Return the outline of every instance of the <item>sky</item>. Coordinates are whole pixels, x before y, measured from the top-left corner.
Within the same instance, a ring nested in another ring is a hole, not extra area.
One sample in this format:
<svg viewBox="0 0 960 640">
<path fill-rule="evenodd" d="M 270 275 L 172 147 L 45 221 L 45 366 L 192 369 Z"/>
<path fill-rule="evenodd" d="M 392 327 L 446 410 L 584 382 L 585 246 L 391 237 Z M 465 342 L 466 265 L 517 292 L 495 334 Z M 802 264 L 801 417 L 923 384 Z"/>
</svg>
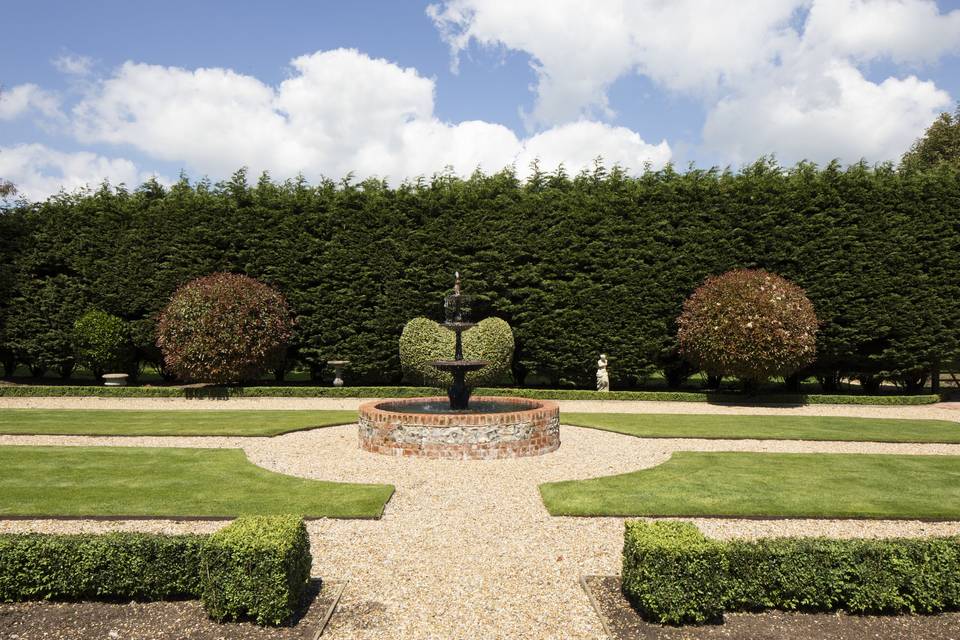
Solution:
<svg viewBox="0 0 960 640">
<path fill-rule="evenodd" d="M 634 174 L 665 165 L 736 168 L 771 153 L 785 166 L 805 159 L 819 164 L 896 161 L 942 111 L 953 111 L 960 96 L 960 0 L 379 0 L 326 1 L 168 0 L 158 3 L 4 0 L 0 60 L 0 177 L 15 182 L 23 196 L 33 200 L 107 181 L 133 188 L 152 176 L 167 184 L 181 175 L 221 181 L 241 167 L 282 180 L 302 174 L 308 179 L 376 176 L 392 183 L 449 170 L 461 175 L 513 166 L 522 177 L 536 160 L 542 170 L 576 173 L 599 157 Z"/>
</svg>

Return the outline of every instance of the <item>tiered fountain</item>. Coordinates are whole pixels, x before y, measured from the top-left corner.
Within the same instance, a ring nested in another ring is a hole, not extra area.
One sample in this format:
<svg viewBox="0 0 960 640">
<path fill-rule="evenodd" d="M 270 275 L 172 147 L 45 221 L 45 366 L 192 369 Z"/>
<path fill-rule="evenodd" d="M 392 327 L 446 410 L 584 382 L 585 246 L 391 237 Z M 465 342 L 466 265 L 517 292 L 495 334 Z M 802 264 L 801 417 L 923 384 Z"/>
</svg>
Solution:
<svg viewBox="0 0 960 640">
<path fill-rule="evenodd" d="M 476 324 L 469 321 L 469 298 L 461 293 L 460 276 L 456 273 L 453 292 L 444 299 L 446 321 L 442 325 L 455 333 L 454 358 L 432 361 L 433 366 L 452 375 L 453 383 L 448 390 L 448 398 L 437 397 L 393 399 L 370 402 L 360 406 L 359 429 L 360 447 L 368 451 L 389 455 L 457 459 L 486 459 L 540 455 L 559 448 L 559 409 L 555 402 L 511 397 L 478 397 L 471 399 L 471 391 L 466 382 L 466 373 L 484 368 L 488 362 L 463 359 L 462 334 Z"/>
</svg>

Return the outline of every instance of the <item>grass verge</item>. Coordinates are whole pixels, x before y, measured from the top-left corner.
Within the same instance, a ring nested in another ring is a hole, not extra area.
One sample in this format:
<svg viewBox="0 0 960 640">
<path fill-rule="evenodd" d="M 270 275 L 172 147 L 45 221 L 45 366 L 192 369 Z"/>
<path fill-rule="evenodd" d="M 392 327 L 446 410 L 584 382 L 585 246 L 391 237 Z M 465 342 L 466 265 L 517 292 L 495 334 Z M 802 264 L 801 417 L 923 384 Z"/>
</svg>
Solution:
<svg viewBox="0 0 960 640">
<path fill-rule="evenodd" d="M 379 518 L 394 489 L 391 485 L 341 483 L 304 479 L 268 471 L 251 463 L 240 449 L 139 448 L 134 447 L 59 447 L 0 446 L 0 516 L 35 516 L 232 517 L 244 514 L 299 514 L 309 518 Z"/>
<path fill-rule="evenodd" d="M 562 424 L 605 430 L 638 437 L 657 438 L 758 439 L 833 441 L 899 442 L 922 443 L 960 443 L 960 423 L 937 420 L 892 419 L 811 416 L 761 416 L 727 415 L 588 413 L 562 412 Z"/>
<path fill-rule="evenodd" d="M 358 415 L 355 410 L 345 411 L 178 411 L 87 410 L 83 409 L 57 410 L 33 409 L 0 409 L 0 435 L 168 436 L 273 436 L 288 432 L 320 427 L 354 423 Z"/>
<path fill-rule="evenodd" d="M 650 469 L 594 479 L 540 484 L 541 499 L 552 516 L 805 517 L 831 518 L 960 519 L 960 456 L 927 456 L 851 454 L 800 454 L 717 452 L 677 452 L 666 462 Z"/>
</svg>

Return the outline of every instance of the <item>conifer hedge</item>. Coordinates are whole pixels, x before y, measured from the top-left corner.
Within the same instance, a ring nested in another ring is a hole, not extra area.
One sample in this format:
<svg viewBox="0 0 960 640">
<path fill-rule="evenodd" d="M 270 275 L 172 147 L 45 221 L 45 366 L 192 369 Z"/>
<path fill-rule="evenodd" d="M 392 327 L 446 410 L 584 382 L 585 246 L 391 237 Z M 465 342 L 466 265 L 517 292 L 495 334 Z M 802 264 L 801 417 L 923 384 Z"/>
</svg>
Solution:
<svg viewBox="0 0 960 640">
<path fill-rule="evenodd" d="M 925 171 L 897 171 L 888 166 L 800 164 L 787 170 L 765 159 L 738 171 L 662 169 L 634 177 L 601 166 L 576 176 L 537 173 L 524 182 L 510 171 L 461 179 L 443 174 L 390 187 L 381 181 L 276 182 L 265 175 L 251 185 L 242 170 L 223 183 L 181 181 L 167 188 L 151 181 L 134 190 L 110 187 L 18 206 L 0 216 L 0 360 L 69 373 L 73 356 L 67 337 L 77 317 L 94 307 L 134 323 L 139 358 L 157 359 L 152 323 L 178 285 L 217 271 L 244 273 L 280 290 L 298 319 L 288 358 L 302 362 L 320 376 L 328 359 L 349 359 L 354 381 L 395 385 L 402 376 L 397 344 L 405 322 L 417 316 L 442 319 L 442 297 L 459 269 L 478 317 L 497 316 L 510 323 L 517 341 L 512 373 L 520 384 L 533 372 L 555 386 L 591 385 L 597 353 L 609 353 L 613 388 L 632 387 L 660 367 L 677 371 L 676 321 L 684 299 L 708 277 L 736 268 L 762 268 L 793 281 L 807 292 L 820 321 L 816 363 L 809 369 L 830 389 L 841 376 L 890 377 L 915 390 L 936 360 L 950 362 L 960 354 L 960 170 L 947 166 Z"/>
</svg>

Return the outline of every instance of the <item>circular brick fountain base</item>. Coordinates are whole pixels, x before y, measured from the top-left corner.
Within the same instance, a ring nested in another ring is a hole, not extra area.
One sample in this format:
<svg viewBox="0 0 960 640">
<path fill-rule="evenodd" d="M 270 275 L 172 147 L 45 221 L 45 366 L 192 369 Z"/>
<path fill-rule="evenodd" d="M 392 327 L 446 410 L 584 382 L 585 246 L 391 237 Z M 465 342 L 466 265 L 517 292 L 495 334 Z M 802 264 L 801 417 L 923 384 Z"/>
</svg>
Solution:
<svg viewBox="0 0 960 640">
<path fill-rule="evenodd" d="M 559 406 L 551 401 L 496 397 L 473 397 L 470 404 L 489 402 L 509 405 L 505 411 L 469 413 L 428 413 L 403 410 L 404 405 L 422 405 L 426 403 L 447 404 L 449 399 L 437 397 L 384 400 L 365 403 L 359 408 L 359 442 L 362 449 L 372 452 L 398 456 L 411 456 L 438 459 L 491 459 L 541 455 L 555 450 L 560 446 L 559 429 Z"/>
</svg>

